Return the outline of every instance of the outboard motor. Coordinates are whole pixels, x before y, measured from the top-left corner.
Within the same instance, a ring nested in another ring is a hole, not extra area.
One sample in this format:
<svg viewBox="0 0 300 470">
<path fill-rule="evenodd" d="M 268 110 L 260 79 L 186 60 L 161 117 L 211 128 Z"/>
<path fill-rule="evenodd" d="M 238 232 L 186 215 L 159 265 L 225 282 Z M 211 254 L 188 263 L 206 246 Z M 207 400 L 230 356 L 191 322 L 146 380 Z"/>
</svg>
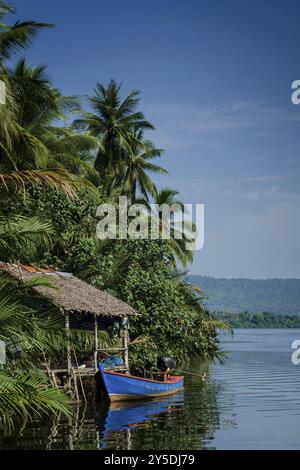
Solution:
<svg viewBox="0 0 300 470">
<path fill-rule="evenodd" d="M 157 366 L 162 372 L 166 372 L 175 369 L 176 365 L 175 359 L 171 357 L 172 356 L 163 355 L 159 357 L 157 361 Z"/>
</svg>

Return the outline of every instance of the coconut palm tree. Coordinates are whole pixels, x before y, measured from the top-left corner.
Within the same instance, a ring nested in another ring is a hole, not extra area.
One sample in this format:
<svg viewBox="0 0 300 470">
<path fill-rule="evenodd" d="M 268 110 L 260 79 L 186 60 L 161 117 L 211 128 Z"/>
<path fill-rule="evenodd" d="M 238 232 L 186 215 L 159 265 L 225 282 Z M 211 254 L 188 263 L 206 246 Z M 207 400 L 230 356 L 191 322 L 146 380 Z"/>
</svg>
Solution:
<svg viewBox="0 0 300 470">
<path fill-rule="evenodd" d="M 119 85 L 112 79 L 106 87 L 98 82 L 94 91 L 94 96 L 88 98 L 88 102 L 95 113 L 84 112 L 82 118 L 74 121 L 74 125 L 75 129 L 88 131 L 91 135 L 100 139 L 102 143 L 95 161 L 95 167 L 100 173 L 123 175 L 124 165 L 124 160 L 127 153 L 131 153 L 132 133 L 138 129 L 153 129 L 153 126 L 145 118 L 142 112 L 136 110 L 140 100 L 138 91 L 132 91 L 122 100 L 120 93 L 121 85 Z"/>
<path fill-rule="evenodd" d="M 0 65 L 5 60 L 10 59 L 13 54 L 17 51 L 28 46 L 41 28 L 54 26 L 50 24 L 31 21 L 26 21 L 22 22 L 18 21 L 12 25 L 8 25 L 2 22 L 3 18 L 8 14 L 14 14 L 15 10 L 13 6 L 4 0 L 0 0 Z"/>
<path fill-rule="evenodd" d="M 174 204 L 175 204 L 182 208 L 183 210 L 184 205 L 182 201 L 177 198 L 179 194 L 179 192 L 173 189 L 168 187 L 165 187 L 156 192 L 154 199 L 155 203 L 156 204 L 161 205 L 166 204 L 170 206 Z"/>
<path fill-rule="evenodd" d="M 196 227 L 192 221 L 185 220 L 183 225 L 182 219 L 184 204 L 179 198 L 178 200 L 179 191 L 166 187 L 155 191 L 154 194 L 153 201 L 150 202 L 144 198 L 138 201 L 147 206 L 151 216 L 155 219 L 159 219 L 159 233 L 162 234 L 164 228 L 170 232 L 170 238 L 168 241 L 174 254 L 174 258 L 180 262 L 184 268 L 193 261 L 193 252 L 187 248 L 187 243 L 192 241 L 194 239 Z M 164 206 L 172 211 L 168 213 L 168 220 L 163 220 Z M 167 223 L 167 227 L 163 226 Z M 153 202 L 153 206 L 150 203 Z"/>
<path fill-rule="evenodd" d="M 0 0 L 0 79 L 6 84 L 6 93 L 7 97 L 6 102 L 6 106 L 0 106 L 0 120 L 2 127 L 1 132 L 5 131 L 6 136 L 8 139 L 15 130 L 13 117 L 16 111 L 16 107 L 14 103 L 14 98 L 8 83 L 7 84 L 3 75 L 3 68 L 5 64 L 5 61 L 11 59 L 16 52 L 28 46 L 33 38 L 38 34 L 39 30 L 45 27 L 50 27 L 53 25 L 31 21 L 22 22 L 18 21 L 13 25 L 9 25 L 3 22 L 3 18 L 8 14 L 15 13 L 15 9 L 10 4 L 4 0 Z"/>
<path fill-rule="evenodd" d="M 15 119 L 16 132 L 9 141 L 2 140 L 2 145 L 0 151 L 2 166 L 10 170 L 51 169 L 64 168 L 75 174 L 89 175 L 95 173 L 89 161 L 92 151 L 100 146 L 98 139 L 89 135 L 76 133 L 64 124 L 68 116 L 68 113 L 78 107 L 78 102 L 76 98 L 62 96 L 58 90 L 53 88 L 45 75 L 45 66 L 31 67 L 22 58 L 13 69 L 3 68 L 3 74 L 15 98 L 15 104 L 17 108 Z"/>
<path fill-rule="evenodd" d="M 130 195 L 132 204 L 136 203 L 137 189 L 148 203 L 150 195 L 156 194 L 156 187 L 154 183 L 150 178 L 147 173 L 150 172 L 154 173 L 167 174 L 167 171 L 160 166 L 153 163 L 152 160 L 162 155 L 163 151 L 162 149 L 156 148 L 152 142 L 148 140 L 143 140 L 143 131 L 139 130 L 133 134 L 130 144 L 131 152 L 127 152 L 126 169 L 123 183 L 125 188 L 127 187 Z"/>
<path fill-rule="evenodd" d="M 26 95 L 25 91 L 31 90 L 31 102 L 38 103 L 41 97 L 41 87 L 34 86 L 29 80 L 21 83 L 21 79 L 16 72 L 14 79 L 9 73 L 5 65 L 5 60 L 10 59 L 15 52 L 28 46 L 41 28 L 53 26 L 48 24 L 31 21 L 21 22 L 19 21 L 12 25 L 3 24 L 3 19 L 6 14 L 15 12 L 14 8 L 5 1 L 0 0 L 0 79 L 6 84 L 6 100 L 5 105 L 0 105 L 0 189 L 5 191 L 24 190 L 28 184 L 34 184 L 38 181 L 49 185 L 62 187 L 70 194 L 74 195 L 74 184 L 71 180 L 68 172 L 64 168 L 56 169 L 57 165 L 50 169 L 23 166 L 21 172 L 16 163 L 17 156 L 16 147 L 22 143 L 32 144 L 32 154 L 35 145 L 35 154 L 39 143 L 34 140 L 34 135 L 29 134 L 22 128 L 21 121 L 24 117 L 24 104 L 22 100 Z M 29 115 L 28 108 L 26 108 L 27 116 Z M 26 100 L 27 107 L 30 100 Z M 39 151 L 43 149 L 40 144 Z M 20 66 L 15 69 L 20 71 Z"/>
</svg>

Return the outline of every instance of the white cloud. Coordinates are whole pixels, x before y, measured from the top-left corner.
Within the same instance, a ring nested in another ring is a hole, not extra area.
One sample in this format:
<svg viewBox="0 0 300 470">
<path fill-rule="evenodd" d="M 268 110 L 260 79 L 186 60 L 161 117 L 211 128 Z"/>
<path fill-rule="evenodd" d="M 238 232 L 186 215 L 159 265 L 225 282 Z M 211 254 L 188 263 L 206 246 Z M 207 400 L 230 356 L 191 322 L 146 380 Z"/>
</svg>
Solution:
<svg viewBox="0 0 300 470">
<path fill-rule="evenodd" d="M 257 127 L 259 133 L 276 134 L 273 127 L 283 122 L 294 122 L 300 120 L 300 115 L 294 113 L 292 109 L 275 106 L 271 106 L 264 103 L 244 102 L 235 101 L 226 103 L 217 104 L 206 106 L 191 106 L 177 104 L 161 105 L 154 105 L 146 106 L 146 113 L 154 122 L 158 121 L 163 128 L 167 129 L 171 132 L 186 132 L 190 135 L 215 131 L 219 132 L 224 131 L 235 131 Z M 268 127 L 263 130 L 262 126 Z M 270 125 L 272 129 L 267 129 Z"/>
</svg>

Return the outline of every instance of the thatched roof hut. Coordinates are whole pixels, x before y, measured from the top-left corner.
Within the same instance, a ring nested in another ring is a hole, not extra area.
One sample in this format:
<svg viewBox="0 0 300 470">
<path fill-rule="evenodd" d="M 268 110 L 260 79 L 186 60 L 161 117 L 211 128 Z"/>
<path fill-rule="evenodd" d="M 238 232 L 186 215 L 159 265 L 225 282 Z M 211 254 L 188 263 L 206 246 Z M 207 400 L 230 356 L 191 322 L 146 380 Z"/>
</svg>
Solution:
<svg viewBox="0 0 300 470">
<path fill-rule="evenodd" d="M 129 339 L 127 318 L 138 313 L 128 304 L 112 296 L 77 278 L 70 273 L 59 272 L 52 269 L 42 269 L 30 266 L 26 266 L 19 264 L 11 264 L 0 262 L 0 269 L 4 270 L 12 276 L 20 281 L 28 281 L 32 280 L 38 276 L 50 281 L 51 286 L 41 285 L 32 285 L 29 287 L 41 297 L 49 301 L 56 306 L 64 313 L 65 319 L 65 327 L 68 332 L 71 327 L 89 329 L 93 326 L 95 339 L 94 362 L 94 368 L 97 372 L 98 362 L 98 351 L 105 351 L 98 348 L 98 328 L 106 329 L 115 322 L 119 323 L 120 335 L 123 340 L 123 347 L 115 349 L 114 354 L 121 351 L 124 356 L 124 363 L 127 371 L 129 370 L 128 349 L 128 343 Z M 69 345 L 67 348 L 67 370 L 70 377 L 71 371 L 71 350 Z"/>
<path fill-rule="evenodd" d="M 19 280 L 27 281 L 32 279 L 38 275 L 50 281 L 54 288 L 43 286 L 34 286 L 32 288 L 36 293 L 49 300 L 65 312 L 81 314 L 90 314 L 102 317 L 120 317 L 136 315 L 136 311 L 128 304 L 97 288 L 77 278 L 69 273 L 58 272 L 51 269 L 43 269 L 17 264 L 0 263 L 0 268 L 6 271 L 14 277 Z"/>
</svg>

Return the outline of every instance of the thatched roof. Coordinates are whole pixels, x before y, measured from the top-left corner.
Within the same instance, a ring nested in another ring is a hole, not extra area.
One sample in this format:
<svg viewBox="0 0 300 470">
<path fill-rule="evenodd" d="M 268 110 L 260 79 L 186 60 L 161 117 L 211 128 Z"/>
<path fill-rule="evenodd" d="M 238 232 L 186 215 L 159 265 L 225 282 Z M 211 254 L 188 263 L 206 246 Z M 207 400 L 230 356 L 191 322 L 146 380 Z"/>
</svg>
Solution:
<svg viewBox="0 0 300 470">
<path fill-rule="evenodd" d="M 27 281 L 38 275 L 50 281 L 56 288 L 41 286 L 33 287 L 33 290 L 45 298 L 50 300 L 60 308 L 67 312 L 75 312 L 81 314 L 95 314 L 98 316 L 107 316 L 111 317 L 137 315 L 136 311 L 128 304 L 118 299 L 107 293 L 100 290 L 68 273 L 63 273 L 48 269 L 42 269 L 26 266 L 14 264 L 0 263 L 0 269 L 3 269 L 19 280 Z"/>
</svg>

